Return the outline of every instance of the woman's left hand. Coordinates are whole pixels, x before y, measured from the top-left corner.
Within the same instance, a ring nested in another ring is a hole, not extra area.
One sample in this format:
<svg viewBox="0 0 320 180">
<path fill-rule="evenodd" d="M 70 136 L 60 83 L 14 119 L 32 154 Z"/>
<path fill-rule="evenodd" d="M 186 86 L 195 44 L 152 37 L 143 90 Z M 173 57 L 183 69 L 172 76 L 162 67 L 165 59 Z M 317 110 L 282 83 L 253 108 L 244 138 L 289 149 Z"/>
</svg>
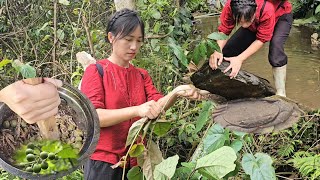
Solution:
<svg viewBox="0 0 320 180">
<path fill-rule="evenodd" d="M 206 95 L 210 93 L 207 91 L 198 89 L 192 85 L 180 85 L 174 89 L 175 94 L 179 96 L 188 98 L 189 99 L 197 100 L 201 100 L 205 94 Z"/>
<path fill-rule="evenodd" d="M 243 61 L 242 59 L 241 59 L 237 56 L 233 57 L 226 57 L 224 58 L 225 60 L 230 62 L 230 64 L 224 71 L 224 73 L 228 72 L 231 68 L 232 69 L 231 73 L 229 75 L 230 79 L 234 78 L 236 75 L 237 77 L 237 75 L 241 68 Z"/>
</svg>

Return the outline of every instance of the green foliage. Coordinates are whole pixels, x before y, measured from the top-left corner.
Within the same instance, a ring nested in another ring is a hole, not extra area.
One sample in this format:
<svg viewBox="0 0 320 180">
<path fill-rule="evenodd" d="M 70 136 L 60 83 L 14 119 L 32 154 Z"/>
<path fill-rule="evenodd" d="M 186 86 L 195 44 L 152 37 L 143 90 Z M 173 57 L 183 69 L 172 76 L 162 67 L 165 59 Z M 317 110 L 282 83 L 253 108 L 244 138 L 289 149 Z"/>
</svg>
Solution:
<svg viewBox="0 0 320 180">
<path fill-rule="evenodd" d="M 203 157 L 197 160 L 196 167 L 196 168 L 199 172 L 201 174 L 210 179 L 214 178 L 215 179 L 220 179 L 222 178 L 230 172 L 234 170 L 236 166 L 234 163 L 236 161 L 237 157 L 235 152 L 232 148 L 227 146 L 224 146 Z"/>
<path fill-rule="evenodd" d="M 242 166 L 246 174 L 250 175 L 250 178 L 253 179 L 263 179 L 274 180 L 276 179 L 275 172 L 275 171 L 272 165 L 272 160 L 270 156 L 266 154 L 262 153 L 257 153 L 253 156 L 252 154 L 247 153 L 243 155 L 242 164 Z"/>
<path fill-rule="evenodd" d="M 154 179 L 160 180 L 164 180 L 169 179 L 173 177 L 176 169 L 177 164 L 178 164 L 179 157 L 180 156 L 176 155 L 172 157 L 170 157 L 164 160 L 159 164 L 155 166 L 154 175 Z"/>
<path fill-rule="evenodd" d="M 206 154 L 210 153 L 224 146 L 225 144 L 229 139 L 230 134 L 228 130 L 221 127 L 222 126 L 218 124 L 214 124 L 209 130 L 204 140 L 203 139 L 204 147 L 203 151 L 205 155 Z"/>
<path fill-rule="evenodd" d="M 16 152 L 14 156 L 15 161 L 17 166 L 23 168 L 28 172 L 31 172 L 43 174 L 50 174 L 54 172 L 57 172 L 70 169 L 76 164 L 79 150 L 72 147 L 71 145 L 62 143 L 59 141 L 39 141 L 41 142 L 31 143 L 24 145 L 18 150 Z"/>
<path fill-rule="evenodd" d="M 197 120 L 196 125 L 195 133 L 198 133 L 204 126 L 207 122 L 207 121 L 211 119 L 210 117 L 211 117 L 212 112 L 214 104 L 212 101 L 206 101 L 202 102 L 202 104 L 203 106 L 200 112 Z"/>
<path fill-rule="evenodd" d="M 305 177 L 308 177 L 312 179 L 312 180 L 320 178 L 320 155 L 314 155 L 314 154 L 302 151 L 300 152 L 295 153 L 294 157 L 288 162 L 292 162 L 294 165 L 294 167 L 298 168 L 300 173 Z"/>
<path fill-rule="evenodd" d="M 29 65 L 31 64 L 27 63 L 25 64 L 17 60 L 12 62 L 12 66 L 16 71 L 19 75 L 20 73 L 24 79 L 31 78 L 35 78 L 36 76 L 36 69 L 33 67 Z"/>
<path fill-rule="evenodd" d="M 145 118 L 143 119 L 141 119 L 133 123 L 129 130 L 127 139 L 126 143 L 126 147 L 127 146 L 131 144 L 135 141 L 136 138 L 139 134 L 143 126 L 147 119 Z"/>
<path fill-rule="evenodd" d="M 143 180 L 143 174 L 140 167 L 136 166 L 132 168 L 131 168 L 128 173 L 127 176 L 128 179 L 133 180 Z"/>
</svg>

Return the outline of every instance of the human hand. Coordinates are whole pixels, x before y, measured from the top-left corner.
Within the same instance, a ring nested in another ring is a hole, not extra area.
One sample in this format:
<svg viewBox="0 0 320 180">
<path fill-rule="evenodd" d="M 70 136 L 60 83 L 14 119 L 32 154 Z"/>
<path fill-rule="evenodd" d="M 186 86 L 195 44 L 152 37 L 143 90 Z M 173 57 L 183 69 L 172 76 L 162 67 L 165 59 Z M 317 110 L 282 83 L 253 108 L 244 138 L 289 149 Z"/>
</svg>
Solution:
<svg viewBox="0 0 320 180">
<path fill-rule="evenodd" d="M 229 75 L 230 79 L 231 79 L 237 76 L 237 75 L 241 68 L 243 61 L 244 60 L 242 60 L 237 56 L 233 57 L 226 57 L 224 58 L 225 60 L 230 62 L 230 64 L 224 71 L 224 73 L 228 72 L 231 68 L 232 69 L 231 73 Z"/>
<path fill-rule="evenodd" d="M 149 119 L 154 119 L 159 116 L 160 112 L 161 114 L 162 107 L 158 104 L 160 103 L 158 103 L 153 100 L 147 102 L 143 104 L 142 104 L 139 106 L 137 106 L 138 116 L 141 117 L 147 117 Z"/>
<path fill-rule="evenodd" d="M 221 66 L 221 64 L 223 60 L 223 54 L 217 51 L 215 51 L 210 57 L 209 61 L 209 65 L 213 70 L 217 69 L 220 64 Z"/>
<path fill-rule="evenodd" d="M 0 91 L 0 101 L 2 101 L 9 106 L 10 110 L 11 109 L 27 122 L 27 123 L 32 124 L 38 121 L 46 119 L 55 115 L 58 111 L 58 107 L 61 101 L 58 93 L 57 88 L 62 86 L 62 82 L 60 80 L 48 78 L 43 78 L 45 82 L 37 85 L 31 85 L 27 84 L 22 81 L 18 81 L 6 87 Z"/>
<path fill-rule="evenodd" d="M 192 85 L 181 85 L 177 87 L 173 90 L 177 96 L 185 97 L 189 99 L 198 100 L 200 100 L 206 95 L 210 93 L 207 91 L 198 89 Z"/>
</svg>

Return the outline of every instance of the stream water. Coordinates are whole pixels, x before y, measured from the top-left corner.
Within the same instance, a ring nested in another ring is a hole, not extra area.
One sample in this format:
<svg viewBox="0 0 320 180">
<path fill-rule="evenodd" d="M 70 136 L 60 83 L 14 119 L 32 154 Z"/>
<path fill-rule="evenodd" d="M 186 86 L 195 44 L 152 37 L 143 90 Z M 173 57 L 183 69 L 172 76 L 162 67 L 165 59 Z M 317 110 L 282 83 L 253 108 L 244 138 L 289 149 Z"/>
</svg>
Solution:
<svg viewBox="0 0 320 180">
<path fill-rule="evenodd" d="M 315 109 L 320 109 L 320 49 L 312 49 L 310 37 L 312 33 L 311 29 L 293 26 L 288 39 L 285 45 L 285 51 L 288 57 L 287 76 L 286 89 L 287 97 Z M 274 84 L 271 66 L 268 61 L 268 50 L 269 44 L 267 43 L 255 54 L 244 62 L 242 69 L 268 80 L 274 87 Z M 196 28 L 203 37 L 204 37 L 213 32 L 217 32 L 218 16 L 203 16 L 196 19 Z"/>
</svg>

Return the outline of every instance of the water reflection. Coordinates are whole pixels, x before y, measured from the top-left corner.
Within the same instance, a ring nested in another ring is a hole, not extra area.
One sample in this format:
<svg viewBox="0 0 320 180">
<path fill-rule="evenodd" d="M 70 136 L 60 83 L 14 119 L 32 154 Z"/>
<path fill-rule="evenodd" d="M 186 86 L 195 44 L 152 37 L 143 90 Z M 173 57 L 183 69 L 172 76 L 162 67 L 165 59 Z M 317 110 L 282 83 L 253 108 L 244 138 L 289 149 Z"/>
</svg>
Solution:
<svg viewBox="0 0 320 180">
<path fill-rule="evenodd" d="M 320 67 L 320 50 L 312 49 L 311 46 L 310 36 L 313 32 L 307 28 L 293 27 L 285 46 L 285 51 L 288 56 L 287 81 L 286 88 L 288 97 L 312 108 L 320 109 L 320 73 L 319 75 Z M 268 61 L 268 48 L 269 44 L 265 44 L 263 48 L 261 49 L 254 55 L 245 61 L 242 68 L 247 71 L 269 80 L 273 86 L 273 79 L 271 66 Z M 197 29 L 201 30 L 201 35 L 205 36 L 215 31 L 218 22 L 217 17 L 202 17 L 198 19 Z"/>
</svg>

